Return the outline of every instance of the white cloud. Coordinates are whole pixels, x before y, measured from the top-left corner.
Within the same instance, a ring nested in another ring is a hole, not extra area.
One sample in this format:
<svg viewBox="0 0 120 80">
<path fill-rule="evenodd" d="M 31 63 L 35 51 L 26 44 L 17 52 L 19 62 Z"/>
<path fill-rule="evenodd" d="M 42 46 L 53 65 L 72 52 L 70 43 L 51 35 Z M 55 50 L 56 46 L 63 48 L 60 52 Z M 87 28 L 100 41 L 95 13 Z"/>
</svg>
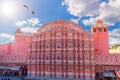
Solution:
<svg viewBox="0 0 120 80">
<path fill-rule="evenodd" d="M 16 22 L 16 26 L 20 27 L 31 26 L 32 27 L 37 26 L 41 26 L 43 24 L 40 24 L 40 20 L 37 18 L 30 18 L 30 19 L 19 21 Z"/>
<path fill-rule="evenodd" d="M 21 31 L 27 33 L 36 33 L 38 29 L 39 28 L 35 28 L 27 27 L 26 28 L 22 28 Z"/>
<path fill-rule="evenodd" d="M 95 14 L 99 14 L 98 13 L 97 9 L 99 9 L 99 4 L 97 0 L 64 0 L 64 2 L 62 2 L 62 5 L 66 5 L 67 7 L 67 11 L 71 13 L 69 14 L 71 14 L 75 16 L 81 17 L 82 16 L 94 16 Z"/>
<path fill-rule="evenodd" d="M 83 23 L 86 25 L 91 25 L 95 24 L 95 23 L 97 19 L 95 18 L 90 18 L 89 20 L 87 19 L 83 20 Z"/>
<path fill-rule="evenodd" d="M 16 24 L 16 26 L 20 27 L 27 23 L 27 21 L 18 21 Z"/>
<path fill-rule="evenodd" d="M 66 4 L 62 1 L 61 5 L 64 6 Z"/>
<path fill-rule="evenodd" d="M 5 39 L 5 38 L 8 39 L 8 42 L 14 41 L 14 36 L 10 34 L 5 33 L 1 33 L 0 36 L 0 38 Z"/>
<path fill-rule="evenodd" d="M 100 14 L 99 14 L 98 18 L 102 19 L 105 23 L 113 25 L 115 22 L 120 21 L 120 17 L 119 19 L 120 15 L 120 7 L 119 9 L 120 5 L 120 1 L 118 0 L 110 0 L 109 3 L 105 3 L 105 2 L 100 5 L 100 9 L 99 10 Z"/>
<path fill-rule="evenodd" d="M 81 18 L 75 19 L 74 18 L 70 20 L 73 21 L 73 22 L 78 24 L 78 23 L 80 19 Z"/>
<path fill-rule="evenodd" d="M 120 28 L 116 28 L 118 29 L 114 29 L 111 31 L 109 31 L 109 44 L 120 44 Z"/>
<path fill-rule="evenodd" d="M 64 2 L 62 2 L 62 5 L 66 5 L 67 7 L 67 11 L 71 14 L 75 16 L 81 17 L 86 16 L 92 17 L 89 19 L 83 20 L 83 24 L 84 23 L 87 25 L 91 24 L 91 22 L 95 21 L 93 20 L 101 19 L 106 23 L 110 25 L 112 25 L 116 22 L 118 22 L 116 21 L 120 22 L 120 17 L 119 19 L 120 15 L 120 7 L 119 9 L 120 5 L 120 1 L 118 0 L 109 0 L 109 3 L 106 2 L 98 3 L 98 0 L 64 0 Z"/>
<path fill-rule="evenodd" d="M 39 19 L 37 18 L 32 18 L 22 21 L 18 21 L 16 24 L 16 26 L 20 27 L 20 29 L 21 29 L 23 33 L 36 33 L 36 32 L 38 28 L 36 28 L 42 26 L 42 24 L 41 24 Z M 29 26 L 29 27 L 28 28 L 28 26 Z"/>
<path fill-rule="evenodd" d="M 33 18 L 26 20 L 31 24 L 33 25 L 31 26 L 39 25 L 39 21 L 40 22 L 38 18 Z"/>
</svg>

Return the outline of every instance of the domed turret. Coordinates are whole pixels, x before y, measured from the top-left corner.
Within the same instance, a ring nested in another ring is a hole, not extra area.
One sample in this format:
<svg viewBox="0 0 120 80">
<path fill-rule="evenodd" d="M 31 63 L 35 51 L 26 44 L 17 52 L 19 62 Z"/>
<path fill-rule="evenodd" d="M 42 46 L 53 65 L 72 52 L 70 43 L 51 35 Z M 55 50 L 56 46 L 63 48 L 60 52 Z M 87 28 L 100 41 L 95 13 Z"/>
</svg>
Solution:
<svg viewBox="0 0 120 80">
<path fill-rule="evenodd" d="M 22 35 L 22 31 L 19 29 L 18 29 L 15 31 L 15 35 Z"/>
<path fill-rule="evenodd" d="M 96 24 L 103 24 L 103 21 L 100 19 L 96 21 Z"/>
</svg>

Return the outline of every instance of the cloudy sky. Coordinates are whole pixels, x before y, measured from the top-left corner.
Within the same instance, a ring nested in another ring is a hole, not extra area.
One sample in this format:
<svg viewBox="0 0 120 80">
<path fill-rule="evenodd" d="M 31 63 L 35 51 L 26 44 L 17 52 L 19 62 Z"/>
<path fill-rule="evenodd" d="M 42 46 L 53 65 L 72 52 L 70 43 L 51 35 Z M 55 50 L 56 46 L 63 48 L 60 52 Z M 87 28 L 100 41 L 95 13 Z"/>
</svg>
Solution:
<svg viewBox="0 0 120 80">
<path fill-rule="evenodd" d="M 120 45 L 120 1 L 118 0 L 0 0 L 0 43 L 5 43 L 14 41 L 14 33 L 16 29 L 21 28 L 21 30 L 25 33 L 32 33 L 36 32 L 38 28 L 42 26 L 44 24 L 50 21 L 59 20 L 57 19 L 66 20 L 71 20 L 90 32 L 90 25 L 95 24 L 95 22 L 97 19 L 101 19 L 105 22 L 104 23 L 109 25 L 109 44 L 119 43 Z M 27 8 L 23 7 L 23 5 L 27 5 L 28 8 L 29 6 L 29 11 Z M 30 12 L 33 11 L 36 13 L 34 15 Z"/>
</svg>

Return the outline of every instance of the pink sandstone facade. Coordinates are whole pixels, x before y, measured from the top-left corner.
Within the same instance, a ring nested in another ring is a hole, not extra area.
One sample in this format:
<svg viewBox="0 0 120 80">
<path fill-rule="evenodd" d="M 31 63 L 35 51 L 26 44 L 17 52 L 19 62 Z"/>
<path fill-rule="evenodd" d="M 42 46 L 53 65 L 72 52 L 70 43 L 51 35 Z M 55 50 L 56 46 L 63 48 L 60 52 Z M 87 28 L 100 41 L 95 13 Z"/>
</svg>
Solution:
<svg viewBox="0 0 120 80">
<path fill-rule="evenodd" d="M 0 47 L 0 64 L 3 65 L 11 65 L 9 66 L 18 65 L 16 66 L 22 65 L 26 65 L 27 59 L 28 49 L 27 45 L 28 47 L 28 40 L 29 36 L 25 35 L 24 36 L 20 30 L 19 28 L 15 33 L 15 42 L 13 43 L 1 44 Z"/>
<path fill-rule="evenodd" d="M 94 43 L 95 53 L 100 54 L 108 54 L 109 52 L 108 48 L 109 50 L 108 40 L 108 26 L 104 24 L 103 23 L 101 20 L 98 20 L 96 23 L 96 25 L 93 25 L 91 29 L 92 34 L 94 37 Z"/>
<path fill-rule="evenodd" d="M 39 29 L 37 33 L 32 36 L 30 41 L 29 44 L 29 51 L 28 70 L 28 76 L 36 76 L 49 77 L 66 78 L 83 79 L 87 79 L 94 80 L 95 76 L 95 72 L 94 57 L 94 49 L 93 36 L 86 31 L 85 31 L 79 26 L 70 21 L 63 21 L 59 20 L 57 21 L 48 23 L 44 25 L 43 26 L 43 27 Z"/>
<path fill-rule="evenodd" d="M 27 66 L 27 75 L 26 79 L 31 80 L 39 80 L 43 79 L 48 80 L 115 80 L 113 79 L 119 80 L 120 78 L 119 74 L 120 66 L 120 54 L 110 54 L 108 48 L 108 26 L 104 24 L 103 24 L 102 20 L 97 20 L 96 24 L 92 26 L 91 30 L 91 34 L 86 31 L 82 29 L 82 27 L 70 21 L 57 20 L 57 21 L 47 23 L 40 28 L 38 29 L 37 33 L 29 35 L 26 35 L 22 34 L 21 30 L 19 28 L 15 33 L 15 42 L 13 43 L 1 44 L 0 47 L 0 65 L 14 66 L 17 65 L 23 65 Z"/>
</svg>

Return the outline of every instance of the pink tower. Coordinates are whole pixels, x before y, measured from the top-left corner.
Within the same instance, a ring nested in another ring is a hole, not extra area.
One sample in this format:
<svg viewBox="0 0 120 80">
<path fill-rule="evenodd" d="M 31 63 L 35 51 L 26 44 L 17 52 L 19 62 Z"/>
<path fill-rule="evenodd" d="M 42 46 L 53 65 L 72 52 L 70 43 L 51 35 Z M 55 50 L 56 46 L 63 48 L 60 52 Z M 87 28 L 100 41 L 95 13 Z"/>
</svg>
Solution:
<svg viewBox="0 0 120 80">
<path fill-rule="evenodd" d="M 108 25 L 103 24 L 103 21 L 101 20 L 97 20 L 95 25 L 92 26 L 91 31 L 93 35 L 94 39 L 95 53 L 100 54 L 108 54 L 109 53 L 108 46 L 109 46 L 108 43 Z"/>
<path fill-rule="evenodd" d="M 27 49 L 28 45 L 28 41 L 29 35 L 24 35 L 20 29 L 17 29 L 15 33 L 15 41 L 13 47 L 14 51 L 13 49 L 13 53 L 18 54 L 27 54 L 28 52 L 28 47 Z"/>
</svg>

